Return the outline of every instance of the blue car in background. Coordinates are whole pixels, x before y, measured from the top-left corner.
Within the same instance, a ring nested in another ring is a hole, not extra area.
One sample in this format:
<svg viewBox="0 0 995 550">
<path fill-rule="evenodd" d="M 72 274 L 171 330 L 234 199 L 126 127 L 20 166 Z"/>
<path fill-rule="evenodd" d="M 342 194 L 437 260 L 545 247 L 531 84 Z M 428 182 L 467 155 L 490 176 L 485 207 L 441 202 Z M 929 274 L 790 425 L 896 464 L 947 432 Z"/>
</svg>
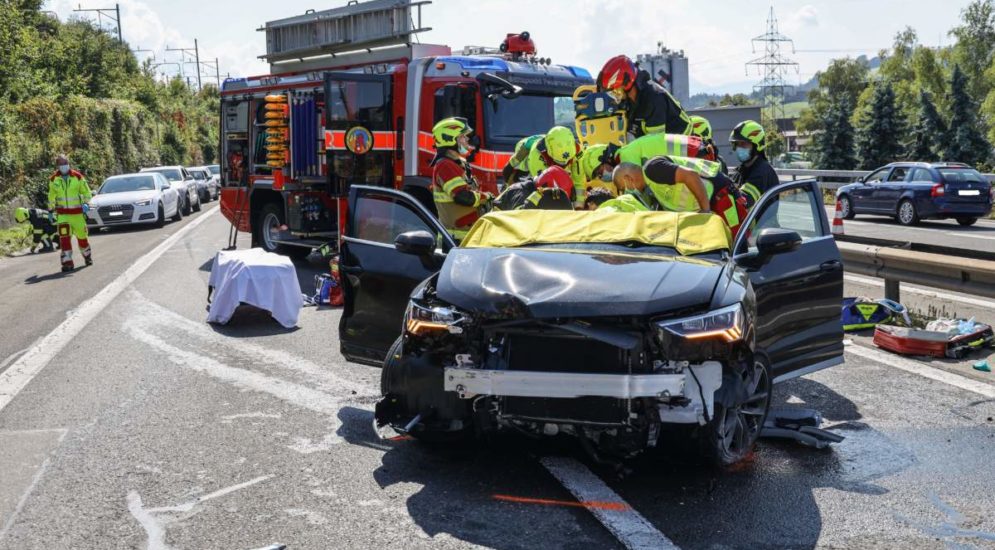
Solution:
<svg viewBox="0 0 995 550">
<path fill-rule="evenodd" d="M 854 183 L 840 187 L 836 195 L 844 218 L 851 219 L 857 214 L 873 214 L 893 216 L 902 225 L 914 225 L 925 219 L 956 219 L 961 226 L 971 226 L 981 217 L 988 217 L 992 208 L 992 187 L 978 171 L 963 163 L 941 163 L 897 162 L 878 169 Z"/>
</svg>

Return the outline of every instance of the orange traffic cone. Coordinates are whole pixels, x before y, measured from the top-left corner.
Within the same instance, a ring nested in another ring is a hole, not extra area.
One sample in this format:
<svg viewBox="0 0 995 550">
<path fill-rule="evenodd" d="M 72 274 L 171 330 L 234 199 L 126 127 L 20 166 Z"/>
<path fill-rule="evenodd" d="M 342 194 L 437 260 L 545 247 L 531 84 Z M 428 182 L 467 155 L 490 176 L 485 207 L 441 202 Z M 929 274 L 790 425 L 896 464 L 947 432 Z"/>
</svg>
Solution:
<svg viewBox="0 0 995 550">
<path fill-rule="evenodd" d="M 832 223 L 831 232 L 832 235 L 844 235 L 843 214 L 841 206 L 841 202 L 837 201 L 835 211 L 835 215 Z"/>
</svg>

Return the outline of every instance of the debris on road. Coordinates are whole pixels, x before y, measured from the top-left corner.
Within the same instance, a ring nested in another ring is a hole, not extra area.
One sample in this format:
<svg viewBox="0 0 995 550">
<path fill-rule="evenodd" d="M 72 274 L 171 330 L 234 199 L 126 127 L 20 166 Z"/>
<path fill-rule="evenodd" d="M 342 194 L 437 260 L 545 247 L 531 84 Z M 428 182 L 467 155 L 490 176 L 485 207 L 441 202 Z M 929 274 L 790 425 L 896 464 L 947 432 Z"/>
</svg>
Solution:
<svg viewBox="0 0 995 550">
<path fill-rule="evenodd" d="M 872 343 L 879 347 L 902 355 L 922 355 L 935 357 L 964 358 L 970 351 L 995 344 L 995 336 L 990 325 L 975 322 L 957 321 L 953 325 L 956 332 L 945 330 L 926 330 L 888 325 L 877 325 Z M 948 319 L 945 323 L 930 324 L 936 329 L 951 326 Z M 961 333 L 960 327 L 964 327 L 965 333 Z"/>
<path fill-rule="evenodd" d="M 763 438 L 771 438 L 790 439 L 807 446 L 819 449 L 825 448 L 831 443 L 838 443 L 843 441 L 846 437 L 820 428 L 823 418 L 820 412 L 814 409 L 786 407 L 772 407 L 769 411 L 760 435 Z"/>
</svg>

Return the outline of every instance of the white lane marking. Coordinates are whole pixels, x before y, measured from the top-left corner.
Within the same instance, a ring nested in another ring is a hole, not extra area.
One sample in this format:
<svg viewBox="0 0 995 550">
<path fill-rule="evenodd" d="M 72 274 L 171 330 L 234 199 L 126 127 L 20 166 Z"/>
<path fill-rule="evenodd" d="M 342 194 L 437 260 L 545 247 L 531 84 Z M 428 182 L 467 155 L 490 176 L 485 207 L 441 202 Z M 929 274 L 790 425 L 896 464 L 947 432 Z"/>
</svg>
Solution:
<svg viewBox="0 0 995 550">
<path fill-rule="evenodd" d="M 188 514 L 198 505 L 208 500 L 220 497 L 272 478 L 274 475 L 266 475 L 219 490 L 179 505 L 154 508 L 145 508 L 140 495 L 135 491 L 130 491 L 126 498 L 129 511 L 144 529 L 147 535 L 146 550 L 167 550 L 171 548 L 165 541 L 167 525 L 187 518 L 191 515 L 198 513 Z M 178 514 L 182 515 L 174 517 L 157 518 L 155 514 Z"/>
<path fill-rule="evenodd" d="M 901 291 L 926 297 L 941 300 L 954 301 L 995 310 L 995 301 L 992 301 L 938 291 L 928 290 L 905 284 L 901 285 Z M 849 274 L 845 274 L 844 279 L 848 281 L 880 287 L 884 286 L 884 280 L 871 277 Z"/>
<path fill-rule="evenodd" d="M 327 416 L 328 428 L 333 432 L 327 435 L 322 442 L 326 445 L 341 443 L 343 439 L 337 432 L 342 425 L 339 415 L 341 408 L 349 403 L 348 399 L 298 384 L 252 371 L 229 366 L 214 359 L 200 354 L 173 346 L 160 337 L 153 329 L 149 329 L 142 325 L 140 318 L 132 318 L 122 327 L 131 337 L 156 349 L 169 361 L 180 366 L 212 377 L 237 387 L 268 394 L 286 402 Z M 354 408 L 363 409 L 369 407 L 359 404 L 351 404 Z M 365 397 L 357 393 L 352 399 Z M 372 396 L 368 389 L 365 393 Z"/>
<path fill-rule="evenodd" d="M 602 507 L 589 507 L 590 512 L 628 549 L 677 549 L 678 547 L 657 529 L 643 516 L 627 505 L 626 510 L 615 510 Z M 572 458 L 562 457 L 543 457 L 539 462 L 576 498 L 582 502 L 623 502 L 620 496 L 611 489 L 585 466 Z"/>
<path fill-rule="evenodd" d="M 41 338 L 16 361 L 0 375 L 0 412 L 20 393 L 40 371 L 100 313 L 123 291 L 141 275 L 166 251 L 186 235 L 210 217 L 219 208 L 215 206 L 201 214 L 199 218 L 189 223 L 138 260 L 102 290 L 69 313 L 66 319 L 47 335 Z"/>
<path fill-rule="evenodd" d="M 130 491 L 126 498 L 128 510 L 145 531 L 147 537 L 146 550 L 169 550 L 170 547 L 165 543 L 165 528 L 148 511 L 144 509 L 141 497 L 136 491 Z"/>
<path fill-rule="evenodd" d="M 11 354 L 0 363 L 0 371 L 2 371 L 8 364 L 28 350 L 30 348 L 25 348 Z"/>
<path fill-rule="evenodd" d="M 971 233 L 963 232 L 946 232 L 947 235 L 958 237 L 964 237 L 980 239 L 991 240 L 995 240 L 995 236 L 991 236 L 979 235 Z"/>
<path fill-rule="evenodd" d="M 940 382 L 990 398 L 995 398 L 995 385 L 979 381 L 933 367 L 926 364 L 857 344 L 845 345 L 845 352 L 888 366 Z"/>
<path fill-rule="evenodd" d="M 4 539 L 25 505 L 29 497 L 49 466 L 50 459 L 46 458 L 32 479 L 28 487 L 22 495 L 8 520 L 0 530 L 0 542 Z"/>
</svg>

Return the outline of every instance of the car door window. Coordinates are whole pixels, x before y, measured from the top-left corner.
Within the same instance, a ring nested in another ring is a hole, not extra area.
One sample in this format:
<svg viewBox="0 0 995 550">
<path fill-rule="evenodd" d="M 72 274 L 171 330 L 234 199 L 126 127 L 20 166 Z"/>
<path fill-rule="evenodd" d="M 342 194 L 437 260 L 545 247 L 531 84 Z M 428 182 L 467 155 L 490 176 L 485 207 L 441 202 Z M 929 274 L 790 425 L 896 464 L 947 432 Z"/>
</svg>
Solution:
<svg viewBox="0 0 995 550">
<path fill-rule="evenodd" d="M 802 238 L 803 242 L 819 238 L 825 236 L 819 212 L 822 207 L 820 198 L 815 195 L 809 187 L 803 188 L 792 188 L 781 191 L 769 201 L 763 204 L 762 209 L 754 219 L 747 242 L 751 248 L 756 246 L 756 237 L 762 229 L 769 228 L 787 229 L 797 232 Z"/>
<path fill-rule="evenodd" d="M 890 168 L 882 168 L 868 175 L 864 180 L 865 183 L 878 183 L 882 182 L 889 172 Z"/>
<path fill-rule="evenodd" d="M 908 173 L 909 169 L 905 167 L 895 167 L 887 179 L 888 182 L 900 182 L 905 181 L 906 177 Z"/>
<path fill-rule="evenodd" d="M 919 182 L 932 182 L 933 180 L 932 174 L 928 170 L 921 168 L 917 168 L 913 170 L 910 181 Z"/>
<path fill-rule="evenodd" d="M 360 239 L 393 246 L 395 238 L 403 233 L 411 231 L 425 231 L 435 236 L 438 242 L 442 242 L 434 227 L 409 205 L 392 197 L 371 195 L 359 197 L 357 201 L 350 236 Z"/>
</svg>

